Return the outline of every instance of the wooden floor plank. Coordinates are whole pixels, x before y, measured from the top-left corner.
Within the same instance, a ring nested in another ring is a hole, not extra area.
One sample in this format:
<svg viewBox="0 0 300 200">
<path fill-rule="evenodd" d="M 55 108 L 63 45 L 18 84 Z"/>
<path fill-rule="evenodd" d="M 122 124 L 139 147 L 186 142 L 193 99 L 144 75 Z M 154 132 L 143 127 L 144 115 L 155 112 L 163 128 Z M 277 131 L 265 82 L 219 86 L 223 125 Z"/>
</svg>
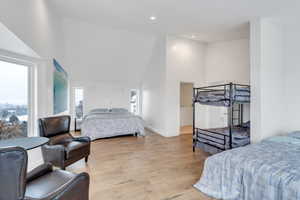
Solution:
<svg viewBox="0 0 300 200">
<path fill-rule="evenodd" d="M 202 170 L 204 161 L 209 155 L 198 150 L 195 154 L 192 151 L 192 135 L 188 134 L 177 136 L 179 137 L 166 138 L 149 131 L 146 137 L 135 137 L 131 136 L 93 141 L 91 149 L 91 155 L 87 164 L 82 160 L 68 167 L 67 170 L 78 172 L 88 172 L 91 178 L 90 189 L 90 199 L 93 200 L 185 200 L 212 200 L 206 197 L 192 186 L 200 177 Z"/>
</svg>

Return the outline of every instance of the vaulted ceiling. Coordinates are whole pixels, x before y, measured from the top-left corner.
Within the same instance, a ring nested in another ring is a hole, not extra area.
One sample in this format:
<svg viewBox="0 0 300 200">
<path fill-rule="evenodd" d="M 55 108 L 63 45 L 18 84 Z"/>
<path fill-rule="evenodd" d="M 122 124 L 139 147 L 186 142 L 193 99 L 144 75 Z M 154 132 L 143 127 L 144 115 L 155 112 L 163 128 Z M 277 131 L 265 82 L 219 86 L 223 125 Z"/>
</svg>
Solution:
<svg viewBox="0 0 300 200">
<path fill-rule="evenodd" d="M 86 21 L 104 26 L 147 32 L 155 32 L 167 34 L 182 35 L 189 37 L 195 35 L 197 39 L 208 41 L 224 37 L 248 37 L 248 28 L 247 23 L 252 19 L 258 17 L 271 17 L 285 15 L 289 15 L 298 13 L 300 6 L 300 0 L 51 0 L 55 9 L 62 16 Z M 152 22 L 149 18 L 154 15 L 157 19 Z"/>
</svg>

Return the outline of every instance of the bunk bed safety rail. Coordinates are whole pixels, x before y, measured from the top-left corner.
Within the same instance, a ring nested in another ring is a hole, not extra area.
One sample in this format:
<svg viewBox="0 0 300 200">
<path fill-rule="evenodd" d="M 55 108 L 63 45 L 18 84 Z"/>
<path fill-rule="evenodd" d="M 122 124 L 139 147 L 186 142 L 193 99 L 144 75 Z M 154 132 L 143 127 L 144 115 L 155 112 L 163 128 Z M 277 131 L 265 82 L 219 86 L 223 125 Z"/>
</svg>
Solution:
<svg viewBox="0 0 300 200">
<path fill-rule="evenodd" d="M 219 145 L 223 146 L 225 148 L 221 148 L 224 150 L 226 149 L 227 141 L 229 141 L 230 136 L 226 135 L 220 133 L 205 129 L 196 128 L 196 141 L 199 142 L 207 144 L 214 147 L 219 148 L 218 144 Z M 211 133 L 212 134 L 207 134 L 207 133 Z M 206 141 L 208 142 L 205 142 Z"/>
</svg>

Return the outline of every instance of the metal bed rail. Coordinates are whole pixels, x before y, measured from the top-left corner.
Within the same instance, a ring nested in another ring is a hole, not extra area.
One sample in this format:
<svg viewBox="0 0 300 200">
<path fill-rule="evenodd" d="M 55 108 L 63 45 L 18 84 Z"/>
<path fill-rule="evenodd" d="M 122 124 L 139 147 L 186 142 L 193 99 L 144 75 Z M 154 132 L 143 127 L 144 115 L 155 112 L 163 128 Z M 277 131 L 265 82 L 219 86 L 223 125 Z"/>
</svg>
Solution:
<svg viewBox="0 0 300 200">
<path fill-rule="evenodd" d="M 230 136 L 226 135 L 222 133 L 217 132 L 205 129 L 196 128 L 196 135 L 197 137 L 196 142 L 204 143 L 219 149 L 226 150 L 226 147 L 230 145 L 227 144 L 227 140 L 228 141 Z M 202 141 L 201 142 L 201 138 L 203 140 L 209 141 L 208 142 Z M 217 146 L 219 145 L 223 146 L 221 147 Z M 207 132 L 210 133 L 212 134 L 207 134 Z M 222 137 L 217 137 L 217 136 L 221 136 Z M 215 135 L 210 135 L 213 134 Z M 214 139 L 216 140 L 213 140 Z"/>
<path fill-rule="evenodd" d="M 196 99 L 198 99 L 198 95 L 200 95 L 200 92 L 210 94 L 208 93 L 218 92 L 214 95 L 223 96 L 223 98 L 218 101 L 228 101 L 230 102 L 228 108 L 231 104 L 235 103 L 242 104 L 247 102 L 243 102 L 235 101 L 237 98 L 238 97 L 246 97 L 250 95 L 241 95 L 232 92 L 235 91 L 243 89 L 249 89 L 250 92 L 250 85 L 240 84 L 229 83 L 227 84 L 222 84 L 210 86 L 200 87 L 194 88 L 194 90 L 193 101 L 197 103 L 200 102 Z"/>
</svg>

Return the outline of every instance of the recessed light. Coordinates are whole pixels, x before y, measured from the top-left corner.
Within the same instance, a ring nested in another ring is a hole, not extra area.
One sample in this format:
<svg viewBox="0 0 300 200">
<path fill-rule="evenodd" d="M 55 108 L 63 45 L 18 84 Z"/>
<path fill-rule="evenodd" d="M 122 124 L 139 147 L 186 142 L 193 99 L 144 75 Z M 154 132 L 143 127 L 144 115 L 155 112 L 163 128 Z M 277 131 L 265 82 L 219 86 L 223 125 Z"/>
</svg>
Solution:
<svg viewBox="0 0 300 200">
<path fill-rule="evenodd" d="M 155 16 L 150 16 L 150 18 L 148 18 L 152 21 L 154 21 L 158 18 Z"/>
<path fill-rule="evenodd" d="M 194 39 L 197 37 L 195 35 L 191 35 L 191 38 Z"/>
</svg>

